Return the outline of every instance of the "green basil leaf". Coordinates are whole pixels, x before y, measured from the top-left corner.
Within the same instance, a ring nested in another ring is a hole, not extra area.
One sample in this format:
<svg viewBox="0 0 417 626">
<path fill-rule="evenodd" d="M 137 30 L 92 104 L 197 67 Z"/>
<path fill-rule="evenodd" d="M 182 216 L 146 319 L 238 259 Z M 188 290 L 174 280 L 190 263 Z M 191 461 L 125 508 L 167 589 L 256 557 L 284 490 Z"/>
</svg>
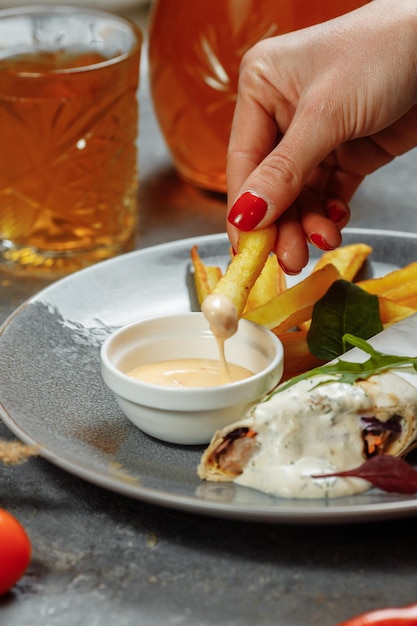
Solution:
<svg viewBox="0 0 417 626">
<path fill-rule="evenodd" d="M 307 337 L 307 343 L 312 354 L 320 359 L 328 361 L 344 353 L 349 347 L 344 340 L 344 335 L 348 333 L 364 339 L 368 339 L 383 330 L 379 312 L 379 304 L 378 297 L 365 291 L 358 286 L 346 280 L 337 280 L 330 287 L 324 296 L 314 304 L 311 324 Z"/>
</svg>

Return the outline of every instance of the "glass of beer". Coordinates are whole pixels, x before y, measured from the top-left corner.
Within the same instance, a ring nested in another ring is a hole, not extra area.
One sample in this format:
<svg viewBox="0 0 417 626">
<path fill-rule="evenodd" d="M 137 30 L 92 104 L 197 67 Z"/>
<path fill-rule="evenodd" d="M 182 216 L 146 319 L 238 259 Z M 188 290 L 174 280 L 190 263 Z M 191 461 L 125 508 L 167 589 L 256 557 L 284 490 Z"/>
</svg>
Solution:
<svg viewBox="0 0 417 626">
<path fill-rule="evenodd" d="M 74 7 L 30 6 L 0 11 L 0 268 L 25 273 L 59 276 L 132 249 L 137 218 L 137 192 L 138 182 L 137 159 L 138 110 L 137 97 L 142 36 L 140 30 L 130 21 L 103 11 Z"/>
</svg>

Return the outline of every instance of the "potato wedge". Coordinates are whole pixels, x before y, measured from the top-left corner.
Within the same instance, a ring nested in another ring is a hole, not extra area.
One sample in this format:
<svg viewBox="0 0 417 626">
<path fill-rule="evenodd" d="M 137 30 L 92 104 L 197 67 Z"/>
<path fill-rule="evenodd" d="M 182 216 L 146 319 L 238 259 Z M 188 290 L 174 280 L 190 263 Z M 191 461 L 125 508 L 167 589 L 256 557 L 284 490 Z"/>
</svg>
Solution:
<svg viewBox="0 0 417 626">
<path fill-rule="evenodd" d="M 201 305 L 205 297 L 209 295 L 222 277 L 222 271 L 220 267 L 214 266 L 208 266 L 204 264 L 199 255 L 197 246 L 195 244 L 191 249 L 190 255 L 194 271 L 194 280 L 198 302 Z"/>
<path fill-rule="evenodd" d="M 241 233 L 239 239 L 237 252 L 236 252 L 222 277 L 213 290 L 212 294 L 226 296 L 233 304 L 236 310 L 238 319 L 242 317 L 243 312 L 251 290 L 261 273 L 274 246 L 276 235 L 276 227 L 272 226 L 265 229 Z"/>
<path fill-rule="evenodd" d="M 400 284 L 395 287 L 384 292 L 384 296 L 395 302 L 399 302 L 400 303 L 411 298 L 416 297 L 417 291 L 417 279 L 413 279 Z"/>
<path fill-rule="evenodd" d="M 382 296 L 378 296 L 379 305 L 379 309 L 382 325 L 383 323 L 384 327 L 398 322 L 415 313 L 416 311 L 415 309 L 405 305 L 400 304 Z"/>
<path fill-rule="evenodd" d="M 417 311 L 417 292 L 408 298 L 404 296 L 403 300 L 396 301 L 390 297 L 378 296 L 380 316 L 382 324 L 385 326 L 395 323 L 409 316 Z M 311 320 L 309 320 L 300 324 L 300 329 L 307 332 L 311 324 Z"/>
<path fill-rule="evenodd" d="M 253 286 L 249 294 L 244 310 L 244 314 L 261 306 L 286 289 L 286 276 L 279 264 L 275 254 L 270 254 L 260 275 Z"/>
<path fill-rule="evenodd" d="M 386 296 L 389 292 L 403 284 L 408 282 L 417 280 L 417 262 L 414 262 L 404 267 L 391 272 L 381 277 L 368 279 L 355 283 L 366 291 L 377 295 Z"/>
<path fill-rule="evenodd" d="M 334 266 L 330 264 L 312 273 L 303 280 L 275 297 L 267 303 L 248 313 L 245 318 L 274 330 L 277 334 L 290 329 L 311 318 L 314 304 L 319 299 L 323 296 L 334 281 L 340 278 L 340 274 Z"/>
<path fill-rule="evenodd" d="M 356 275 L 363 265 L 366 260 L 373 250 L 369 245 L 361 243 L 353 243 L 355 244 L 346 245 L 323 253 L 315 265 L 312 271 L 317 271 L 326 265 L 331 264 L 335 266 L 339 272 L 341 278 L 352 282 Z"/>
<path fill-rule="evenodd" d="M 371 246 L 361 243 L 354 243 L 337 248 L 323 253 L 313 268 L 313 273 L 328 264 L 334 265 L 339 270 L 340 278 L 352 282 L 355 277 L 373 250 Z M 311 319 L 300 324 L 301 329 L 307 331 L 311 323 Z"/>
<path fill-rule="evenodd" d="M 417 309 L 417 292 L 413 292 L 415 293 L 411 294 L 407 297 L 405 297 L 398 302 L 400 305 L 412 308 L 416 313 Z"/>
</svg>

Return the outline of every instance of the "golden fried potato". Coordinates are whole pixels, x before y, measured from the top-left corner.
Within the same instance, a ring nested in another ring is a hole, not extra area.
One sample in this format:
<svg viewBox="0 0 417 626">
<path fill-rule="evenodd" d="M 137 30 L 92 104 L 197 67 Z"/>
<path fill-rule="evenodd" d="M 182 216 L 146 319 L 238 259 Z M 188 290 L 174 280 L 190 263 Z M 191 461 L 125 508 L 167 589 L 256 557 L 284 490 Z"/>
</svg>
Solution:
<svg viewBox="0 0 417 626">
<path fill-rule="evenodd" d="M 354 278 L 362 267 L 364 263 L 373 250 L 369 245 L 361 243 L 354 243 L 337 248 L 323 253 L 313 268 L 313 272 L 323 268 L 326 264 L 331 264 L 335 266 L 339 272 L 340 278 L 352 282 Z M 312 320 L 308 320 L 300 324 L 300 328 L 306 332 L 309 328 Z"/>
<path fill-rule="evenodd" d="M 381 277 L 368 279 L 355 283 L 369 293 L 383 296 L 387 296 L 391 291 L 399 287 L 405 283 L 417 281 L 417 262 L 414 262 L 402 268 L 398 269 L 391 272 Z"/>
<path fill-rule="evenodd" d="M 385 327 L 400 321 L 408 317 L 416 312 L 416 309 L 402 304 L 400 304 L 382 296 L 379 296 L 378 298 L 381 321 L 384 326 Z"/>
<path fill-rule="evenodd" d="M 416 298 L 417 290 L 417 279 L 409 280 L 398 285 L 385 291 L 384 292 L 384 296 L 395 302 L 402 303 L 405 301 Z"/>
<path fill-rule="evenodd" d="M 315 265 L 313 271 L 323 268 L 326 264 L 331 264 L 335 266 L 339 272 L 341 278 L 352 282 L 356 275 L 363 265 L 366 260 L 373 250 L 369 245 L 361 243 L 353 243 L 355 244 L 346 245 L 323 253 Z"/>
<path fill-rule="evenodd" d="M 201 259 L 198 253 L 198 249 L 195 244 L 191 249 L 191 259 L 194 270 L 194 279 L 197 297 L 200 305 L 203 301 L 212 291 L 221 278 L 222 276 L 222 271 L 220 267 L 214 266 L 206 266 Z"/>
<path fill-rule="evenodd" d="M 222 277 L 212 291 L 213 295 L 222 295 L 227 297 L 233 304 L 236 310 L 238 318 L 241 318 L 251 290 L 261 273 L 274 246 L 276 235 L 276 225 L 260 230 L 240 233 L 237 251 Z"/>
<path fill-rule="evenodd" d="M 403 306 L 412 308 L 416 313 L 417 311 L 417 291 L 416 291 L 412 293 L 397 302 L 401 305 Z"/>
<path fill-rule="evenodd" d="M 275 254 L 270 254 L 260 275 L 253 286 L 249 294 L 244 311 L 243 315 L 261 306 L 286 289 L 286 276 L 279 264 Z"/>
<path fill-rule="evenodd" d="M 272 300 L 245 315 L 245 318 L 271 329 L 278 334 L 301 324 L 301 323 L 311 319 L 314 303 L 324 295 L 332 283 L 340 278 L 340 274 L 334 266 L 330 264 L 312 273 L 306 278 L 287 290 L 276 296 Z"/>
</svg>

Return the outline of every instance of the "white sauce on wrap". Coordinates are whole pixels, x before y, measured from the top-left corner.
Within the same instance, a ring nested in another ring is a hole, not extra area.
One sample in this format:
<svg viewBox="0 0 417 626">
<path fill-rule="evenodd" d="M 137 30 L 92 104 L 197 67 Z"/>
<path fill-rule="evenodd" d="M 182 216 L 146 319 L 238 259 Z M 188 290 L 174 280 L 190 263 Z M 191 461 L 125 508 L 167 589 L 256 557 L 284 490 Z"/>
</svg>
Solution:
<svg viewBox="0 0 417 626">
<path fill-rule="evenodd" d="M 369 489 L 369 482 L 355 478 L 312 479 L 311 475 L 335 472 L 361 465 L 364 460 L 362 455 L 363 445 L 359 413 L 371 408 L 373 402 L 360 387 L 338 382 L 316 387 L 319 380 L 315 378 L 303 381 L 257 406 L 253 414 L 252 426 L 256 431 L 259 450 L 248 463 L 241 475 L 235 478 L 235 483 L 258 489 L 269 494 L 289 498 L 319 498 L 349 495 Z"/>
</svg>

